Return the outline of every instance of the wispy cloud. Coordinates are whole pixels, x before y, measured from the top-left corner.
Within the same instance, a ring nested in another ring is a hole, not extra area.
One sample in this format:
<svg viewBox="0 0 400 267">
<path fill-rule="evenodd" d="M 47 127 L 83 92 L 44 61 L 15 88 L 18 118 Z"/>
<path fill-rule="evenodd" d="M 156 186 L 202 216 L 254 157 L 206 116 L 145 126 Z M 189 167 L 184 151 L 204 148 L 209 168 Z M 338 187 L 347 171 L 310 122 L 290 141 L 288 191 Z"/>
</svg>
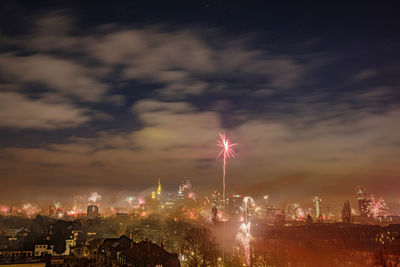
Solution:
<svg viewBox="0 0 400 267">
<path fill-rule="evenodd" d="M 83 108 L 79 108 L 67 102 L 59 103 L 55 103 L 49 99 L 30 99 L 20 94 L 12 92 L 0 92 L 0 127 L 4 128 L 35 129 L 45 129 L 49 130 L 70 127 L 75 127 L 90 120 L 87 109 Z"/>
</svg>

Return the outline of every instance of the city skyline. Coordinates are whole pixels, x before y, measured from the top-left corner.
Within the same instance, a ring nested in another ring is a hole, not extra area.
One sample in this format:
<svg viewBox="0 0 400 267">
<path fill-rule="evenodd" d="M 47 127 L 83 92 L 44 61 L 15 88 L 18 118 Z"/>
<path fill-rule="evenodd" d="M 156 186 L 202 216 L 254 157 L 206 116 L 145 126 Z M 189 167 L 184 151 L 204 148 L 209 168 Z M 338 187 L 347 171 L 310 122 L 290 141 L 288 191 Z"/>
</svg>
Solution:
<svg viewBox="0 0 400 267">
<path fill-rule="evenodd" d="M 362 5 L 333 3 L 322 5 L 305 5 L 298 3 L 290 7 L 283 4 L 245 5 L 216 1 L 203 1 L 193 4 L 159 3 L 157 7 L 140 2 L 110 4 L 100 1 L 93 6 L 73 2 L 45 5 L 16 1 L 5 1 L 1 3 L 0 34 L 0 174 L 4 184 L 0 189 L 0 203 L 31 201 L 72 201 L 73 194 L 83 195 L 95 191 L 112 200 L 129 193 L 148 192 L 161 179 L 164 191 L 175 192 L 185 177 L 190 177 L 193 185 L 200 192 L 221 191 L 221 162 L 215 159 L 218 153 L 216 142 L 219 132 L 225 132 L 236 144 L 236 159 L 229 162 L 227 173 L 227 193 L 260 196 L 267 194 L 277 203 L 293 202 L 310 203 L 316 195 L 333 206 L 341 207 L 346 199 L 355 204 L 355 186 L 362 186 L 378 197 L 382 196 L 393 211 L 399 210 L 400 196 L 396 189 L 400 184 L 400 131 L 399 56 L 399 37 L 394 33 L 399 24 L 395 11 L 399 3 L 373 4 L 366 2 Z"/>
</svg>

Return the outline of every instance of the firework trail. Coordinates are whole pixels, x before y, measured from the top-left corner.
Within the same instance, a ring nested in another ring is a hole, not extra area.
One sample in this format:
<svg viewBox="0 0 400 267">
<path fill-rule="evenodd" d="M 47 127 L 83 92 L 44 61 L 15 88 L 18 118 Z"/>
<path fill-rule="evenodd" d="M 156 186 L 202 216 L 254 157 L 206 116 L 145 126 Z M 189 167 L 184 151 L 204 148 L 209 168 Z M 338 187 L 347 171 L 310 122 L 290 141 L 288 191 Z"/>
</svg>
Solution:
<svg viewBox="0 0 400 267">
<path fill-rule="evenodd" d="M 96 192 L 92 192 L 89 197 L 88 200 L 94 203 L 98 202 L 97 201 L 102 199 L 102 196 Z"/>
<path fill-rule="evenodd" d="M 225 133 L 219 133 L 220 137 L 220 140 L 217 140 L 217 145 L 222 148 L 217 157 L 218 158 L 222 156 L 223 160 L 223 194 L 224 212 L 225 210 L 225 206 L 226 202 L 225 191 L 226 187 L 225 183 L 226 165 L 226 160 L 229 158 L 235 158 L 235 153 L 232 147 L 238 144 L 234 143 L 230 143 L 232 142 L 227 138 L 226 139 Z"/>
<path fill-rule="evenodd" d="M 247 265 L 250 266 L 250 245 L 251 237 L 250 228 L 251 224 L 250 222 L 244 223 L 246 222 L 242 223 L 241 224 L 238 231 L 238 232 L 236 236 L 236 241 L 241 244 L 242 244 L 245 254 Z"/>
<path fill-rule="evenodd" d="M 241 209 L 243 213 L 243 218 L 244 222 L 242 222 L 239 228 L 238 232 L 236 236 L 236 241 L 242 245 L 245 253 L 246 261 L 248 266 L 250 266 L 250 243 L 252 238 L 250 230 L 251 224 L 251 223 L 248 219 L 249 213 L 249 209 L 254 206 L 255 202 L 254 201 L 251 197 L 244 197 Z"/>
</svg>

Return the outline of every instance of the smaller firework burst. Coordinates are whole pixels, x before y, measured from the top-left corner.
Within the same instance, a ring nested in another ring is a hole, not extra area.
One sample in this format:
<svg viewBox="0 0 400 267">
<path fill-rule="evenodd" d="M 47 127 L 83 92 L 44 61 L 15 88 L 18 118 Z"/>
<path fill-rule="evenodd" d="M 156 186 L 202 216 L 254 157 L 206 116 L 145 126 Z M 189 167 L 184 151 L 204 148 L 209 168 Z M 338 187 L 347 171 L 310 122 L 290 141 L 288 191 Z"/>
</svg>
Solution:
<svg viewBox="0 0 400 267">
<path fill-rule="evenodd" d="M 56 210 L 60 210 L 62 207 L 62 203 L 60 202 L 53 201 L 54 206 Z"/>
<path fill-rule="evenodd" d="M 145 203 L 145 201 L 143 197 L 139 197 L 138 200 L 138 206 L 146 204 Z"/>
<path fill-rule="evenodd" d="M 9 213 L 10 210 L 9 207 L 5 206 L 1 206 L 0 211 L 0 212 L 5 214 Z"/>
<path fill-rule="evenodd" d="M 300 221 L 305 220 L 303 219 L 307 216 L 306 215 L 303 209 L 299 206 L 298 206 L 295 211 L 296 216 L 296 220 Z"/>
<path fill-rule="evenodd" d="M 40 212 L 40 209 L 34 204 L 28 202 L 28 203 L 23 204 L 23 205 L 22 209 L 27 216 L 28 218 L 32 218 L 32 217 Z"/>
<path fill-rule="evenodd" d="M 199 218 L 204 221 L 208 223 L 212 223 L 212 211 L 209 209 L 204 209 L 200 211 L 200 213 Z"/>
<path fill-rule="evenodd" d="M 179 186 L 178 195 L 184 196 L 182 195 L 188 194 L 190 193 L 192 189 L 192 185 L 190 181 L 191 180 L 185 179 L 183 183 L 180 185 Z"/>
<path fill-rule="evenodd" d="M 188 197 L 191 199 L 195 200 L 195 193 L 191 191 L 191 192 L 188 193 Z"/>
<path fill-rule="evenodd" d="M 103 198 L 102 197 L 102 196 L 96 192 L 92 192 L 89 197 L 88 200 L 91 202 L 95 203 Z"/>
<path fill-rule="evenodd" d="M 381 197 L 378 199 L 375 198 L 374 195 L 371 194 L 367 208 L 367 213 L 369 217 L 375 218 L 383 216 L 387 216 L 389 215 L 389 211 L 388 207 L 382 197 Z"/>
</svg>

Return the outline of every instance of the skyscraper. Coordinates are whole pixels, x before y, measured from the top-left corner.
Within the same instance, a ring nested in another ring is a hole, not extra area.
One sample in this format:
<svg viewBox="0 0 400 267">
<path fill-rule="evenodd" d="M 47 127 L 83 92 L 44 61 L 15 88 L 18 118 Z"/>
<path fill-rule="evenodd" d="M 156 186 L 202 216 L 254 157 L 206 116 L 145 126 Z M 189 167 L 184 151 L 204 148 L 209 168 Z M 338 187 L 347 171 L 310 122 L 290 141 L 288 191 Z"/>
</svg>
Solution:
<svg viewBox="0 0 400 267">
<path fill-rule="evenodd" d="M 367 215 L 367 209 L 369 204 L 369 200 L 367 196 L 367 192 L 366 189 L 359 186 L 357 186 L 356 189 L 357 194 L 358 208 L 361 216 L 362 215 Z"/>
<path fill-rule="evenodd" d="M 156 197 L 158 201 L 161 201 L 161 186 L 160 179 L 158 179 L 158 184 L 157 193 Z"/>
<path fill-rule="evenodd" d="M 89 219 L 93 219 L 98 217 L 99 215 L 99 210 L 98 206 L 94 205 L 89 205 L 87 208 L 87 216 Z"/>
<path fill-rule="evenodd" d="M 313 200 L 315 207 L 316 212 L 316 216 L 318 219 L 321 215 L 321 200 L 322 202 L 321 197 L 320 199 L 317 195 L 316 198 L 315 196 Z"/>
</svg>

